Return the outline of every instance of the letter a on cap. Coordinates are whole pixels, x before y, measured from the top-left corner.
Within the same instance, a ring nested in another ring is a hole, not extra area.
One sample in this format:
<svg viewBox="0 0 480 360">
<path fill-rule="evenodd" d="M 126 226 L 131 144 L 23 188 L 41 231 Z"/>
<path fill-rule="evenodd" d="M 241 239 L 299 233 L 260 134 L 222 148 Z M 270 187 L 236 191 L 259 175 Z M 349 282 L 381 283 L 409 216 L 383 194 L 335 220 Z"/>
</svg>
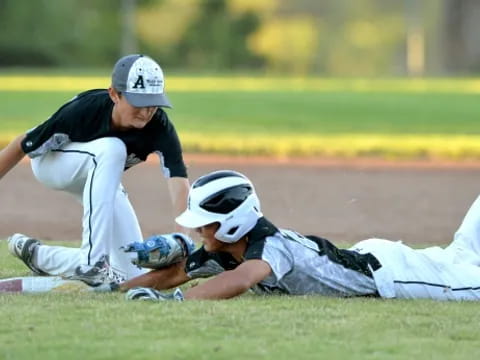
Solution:
<svg viewBox="0 0 480 360">
<path fill-rule="evenodd" d="M 134 89 L 140 88 L 145 89 L 143 77 L 142 75 L 139 75 L 137 79 L 132 88 L 136 88 Z"/>
</svg>

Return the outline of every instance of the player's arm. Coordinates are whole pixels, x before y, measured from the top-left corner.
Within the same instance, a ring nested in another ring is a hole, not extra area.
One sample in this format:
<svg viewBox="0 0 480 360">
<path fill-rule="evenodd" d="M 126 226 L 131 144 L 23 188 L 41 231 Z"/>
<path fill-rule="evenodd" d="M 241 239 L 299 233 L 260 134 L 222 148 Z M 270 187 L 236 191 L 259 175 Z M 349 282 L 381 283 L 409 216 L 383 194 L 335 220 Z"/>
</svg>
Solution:
<svg viewBox="0 0 480 360">
<path fill-rule="evenodd" d="M 120 285 L 120 291 L 126 291 L 132 288 L 139 287 L 146 287 L 161 290 L 167 289 L 181 285 L 189 281 L 190 279 L 184 270 L 186 260 L 183 261 L 158 270 L 154 270 L 129 280 Z"/>
<path fill-rule="evenodd" d="M 186 299 L 228 299 L 242 294 L 255 285 L 267 277 L 271 272 L 270 266 L 266 261 L 254 259 L 246 261 L 233 270 L 226 271 L 186 291 L 184 295 Z"/>
<path fill-rule="evenodd" d="M 25 155 L 22 149 L 21 144 L 22 140 L 25 138 L 25 134 L 22 134 L 15 139 L 2 150 L 0 152 L 0 179 L 12 169 Z"/>
<path fill-rule="evenodd" d="M 190 185 L 187 178 L 179 177 L 172 177 L 167 180 L 168 187 L 171 201 L 173 207 L 174 217 L 179 216 L 186 209 L 189 190 Z M 188 235 L 189 230 L 183 228 L 179 225 L 175 223 L 175 231 L 182 232 Z"/>
<path fill-rule="evenodd" d="M 188 196 L 190 185 L 188 180 L 187 171 L 182 154 L 182 147 L 178 135 L 174 126 L 168 118 L 167 113 L 162 110 L 158 111 L 162 128 L 159 131 L 155 146 L 155 151 L 160 157 L 164 170 L 164 175 L 167 179 L 167 184 L 171 201 L 173 208 L 173 214 L 175 218 L 186 209 Z M 174 222 L 174 230 L 188 234 L 188 230 L 181 227 Z M 168 169 L 168 173 L 165 172 Z"/>
</svg>

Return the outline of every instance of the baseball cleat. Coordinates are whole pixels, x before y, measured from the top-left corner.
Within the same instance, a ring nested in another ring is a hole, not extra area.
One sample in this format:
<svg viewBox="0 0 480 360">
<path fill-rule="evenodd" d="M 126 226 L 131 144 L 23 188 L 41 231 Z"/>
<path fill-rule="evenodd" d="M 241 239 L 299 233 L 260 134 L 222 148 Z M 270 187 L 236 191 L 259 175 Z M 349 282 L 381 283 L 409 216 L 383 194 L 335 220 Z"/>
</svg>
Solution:
<svg viewBox="0 0 480 360">
<path fill-rule="evenodd" d="M 108 256 L 104 255 L 93 266 L 85 265 L 81 265 L 76 268 L 73 275 L 68 277 L 69 280 L 78 280 L 82 281 L 88 285 L 94 287 L 96 287 L 109 282 L 109 263 Z"/>
<path fill-rule="evenodd" d="M 8 249 L 10 253 L 19 259 L 23 261 L 26 266 L 35 274 L 40 276 L 49 275 L 37 267 L 33 263 L 33 258 L 34 252 L 37 247 L 41 245 L 41 241 L 34 239 L 22 234 L 16 233 L 8 238 Z"/>
</svg>

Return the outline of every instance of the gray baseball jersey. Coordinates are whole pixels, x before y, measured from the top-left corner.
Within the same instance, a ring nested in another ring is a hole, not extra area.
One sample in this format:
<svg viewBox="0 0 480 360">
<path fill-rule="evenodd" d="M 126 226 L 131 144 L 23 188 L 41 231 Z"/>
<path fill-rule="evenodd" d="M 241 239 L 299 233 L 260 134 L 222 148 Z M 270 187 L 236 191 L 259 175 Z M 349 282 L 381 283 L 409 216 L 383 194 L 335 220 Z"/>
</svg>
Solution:
<svg viewBox="0 0 480 360">
<path fill-rule="evenodd" d="M 255 286 L 252 290 L 261 294 L 280 293 L 296 295 L 311 294 L 318 294 L 328 296 L 358 296 L 377 295 L 375 283 L 371 271 L 380 267 L 379 262 L 370 254 L 360 254 L 354 251 L 339 249 L 327 240 L 317 237 L 306 237 L 290 230 L 278 229 L 263 217 L 249 234 L 249 242 L 244 256 L 245 260 L 260 259 L 268 263 L 272 270 L 271 274 Z M 212 276 L 226 270 L 234 269 L 239 263 L 228 253 L 209 253 L 202 247 L 189 257 L 186 264 L 186 272 L 191 278 Z"/>
</svg>

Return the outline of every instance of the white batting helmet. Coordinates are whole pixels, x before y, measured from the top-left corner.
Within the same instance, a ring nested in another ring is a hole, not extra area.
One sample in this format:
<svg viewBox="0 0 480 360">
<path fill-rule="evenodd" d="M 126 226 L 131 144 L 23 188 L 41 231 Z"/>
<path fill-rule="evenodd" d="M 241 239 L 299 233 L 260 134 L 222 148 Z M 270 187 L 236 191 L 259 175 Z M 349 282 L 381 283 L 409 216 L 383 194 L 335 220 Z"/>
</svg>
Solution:
<svg viewBox="0 0 480 360">
<path fill-rule="evenodd" d="M 182 226 L 188 228 L 196 228 L 217 222 L 221 225 L 215 234 L 217 240 L 228 243 L 233 243 L 239 240 L 253 228 L 256 224 L 258 219 L 263 216 L 260 210 L 260 203 L 255 191 L 254 186 L 248 178 L 242 174 L 231 170 L 223 170 L 210 173 L 199 178 L 192 184 L 189 195 L 187 210 L 176 218 L 176 222 Z"/>
</svg>

